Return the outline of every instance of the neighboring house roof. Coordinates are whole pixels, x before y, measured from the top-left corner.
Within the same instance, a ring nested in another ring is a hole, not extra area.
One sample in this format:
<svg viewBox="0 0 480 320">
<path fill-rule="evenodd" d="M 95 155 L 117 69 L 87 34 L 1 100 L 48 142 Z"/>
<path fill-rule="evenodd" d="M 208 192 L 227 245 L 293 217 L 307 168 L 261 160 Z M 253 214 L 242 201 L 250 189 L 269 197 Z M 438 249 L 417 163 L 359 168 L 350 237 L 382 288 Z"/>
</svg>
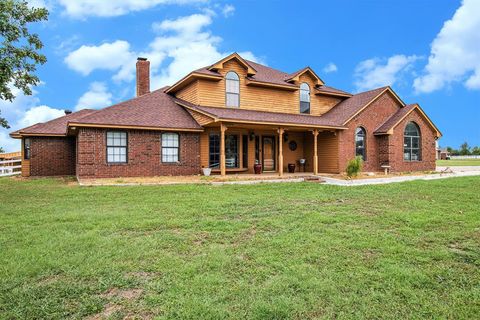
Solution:
<svg viewBox="0 0 480 320">
<path fill-rule="evenodd" d="M 381 126 L 374 131 L 375 136 L 376 135 L 391 134 L 393 129 L 409 114 L 414 110 L 417 109 L 420 113 L 427 121 L 430 125 L 436 132 L 437 137 L 440 137 L 442 134 L 438 129 L 428 117 L 418 104 L 410 104 L 401 108 L 381 125 Z"/>
<path fill-rule="evenodd" d="M 393 91 L 390 87 L 387 86 L 368 91 L 353 95 L 353 96 L 340 102 L 322 116 L 326 120 L 344 125 L 348 122 L 355 116 L 367 107 L 385 92 L 390 92 L 399 102 L 403 106 L 404 104 Z"/>
<path fill-rule="evenodd" d="M 326 120 L 322 117 L 300 114 L 292 114 L 273 112 L 258 111 L 232 108 L 214 107 L 201 106 L 190 103 L 181 99 L 176 98 L 175 101 L 180 105 L 189 109 L 203 114 L 212 118 L 215 122 L 220 121 L 233 121 L 239 123 L 251 123 L 279 125 L 297 126 L 300 127 L 311 127 L 328 128 L 345 129 L 344 127 L 333 122 Z"/>
<path fill-rule="evenodd" d="M 60 117 L 44 123 L 38 123 L 33 125 L 16 131 L 11 133 L 10 136 L 16 138 L 20 136 L 65 136 L 67 133 L 67 123 L 70 121 L 75 121 L 80 119 L 90 114 L 95 112 L 95 110 L 88 109 L 85 109 Z"/>
<path fill-rule="evenodd" d="M 112 106 L 96 111 L 76 121 L 69 121 L 69 126 L 106 127 L 121 127 L 136 128 L 158 130 L 172 129 L 184 131 L 203 131 L 203 129 L 192 117 L 189 113 L 173 101 L 174 97 L 164 93 L 165 87 L 152 92 Z"/>
</svg>

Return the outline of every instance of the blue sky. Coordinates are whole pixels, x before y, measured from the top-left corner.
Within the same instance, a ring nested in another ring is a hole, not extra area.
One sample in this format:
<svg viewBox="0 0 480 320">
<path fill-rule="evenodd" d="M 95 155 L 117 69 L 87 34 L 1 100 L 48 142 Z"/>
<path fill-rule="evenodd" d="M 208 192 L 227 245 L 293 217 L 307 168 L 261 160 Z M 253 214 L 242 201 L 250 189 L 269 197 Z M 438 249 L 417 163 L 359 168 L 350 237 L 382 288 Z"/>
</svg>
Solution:
<svg viewBox="0 0 480 320">
<path fill-rule="evenodd" d="M 45 45 L 44 51 L 49 61 L 37 71 L 42 81 L 33 96 L 26 97 L 19 94 L 14 103 L 0 102 L 0 109 L 14 129 L 60 116 L 64 109 L 101 108 L 134 96 L 134 71 L 136 56 L 147 56 L 152 64 L 152 89 L 172 83 L 193 69 L 210 64 L 227 54 L 236 51 L 248 58 L 291 73 L 309 64 L 327 84 L 351 92 L 358 92 L 390 84 L 406 103 L 418 102 L 445 135 L 440 141 L 441 146 L 458 146 L 464 141 L 480 146 L 480 0 L 452 1 L 427 0 L 423 1 L 285 1 L 137 0 L 100 1 L 86 0 L 38 0 L 29 2 L 34 6 L 45 5 L 51 10 L 49 21 L 35 25 L 31 30 L 38 32 Z M 18 142 L 7 137 L 8 129 L 0 131 L 0 146 L 11 151 L 19 148 Z"/>
</svg>

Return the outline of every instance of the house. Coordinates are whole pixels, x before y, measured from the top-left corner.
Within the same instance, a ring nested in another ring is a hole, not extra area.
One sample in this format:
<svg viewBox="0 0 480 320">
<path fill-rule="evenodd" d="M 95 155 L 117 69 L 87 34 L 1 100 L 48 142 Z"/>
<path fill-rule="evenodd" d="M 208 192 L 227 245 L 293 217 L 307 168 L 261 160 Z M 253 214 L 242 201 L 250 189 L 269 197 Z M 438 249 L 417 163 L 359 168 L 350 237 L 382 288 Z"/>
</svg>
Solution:
<svg viewBox="0 0 480 320">
<path fill-rule="evenodd" d="M 40 123 L 11 133 L 11 137 L 22 140 L 22 171 L 24 176 L 74 175 L 81 177 L 108 177 L 186 175 L 200 174 L 202 167 L 211 167 L 214 174 L 253 173 L 255 164 L 263 172 L 275 172 L 282 176 L 288 168 L 313 173 L 338 173 L 344 171 L 348 161 L 356 156 L 364 158 L 364 171 L 383 171 L 382 166 L 387 165 L 394 171 L 435 170 L 435 143 L 441 133 L 418 104 L 405 104 L 395 92 L 388 86 L 357 94 L 353 94 L 328 86 L 309 66 L 289 74 L 245 59 L 234 53 L 209 66 L 191 72 L 172 86 L 150 91 L 150 62 L 144 58 L 137 59 L 137 97 L 100 110 L 81 110 L 44 123 Z"/>
</svg>

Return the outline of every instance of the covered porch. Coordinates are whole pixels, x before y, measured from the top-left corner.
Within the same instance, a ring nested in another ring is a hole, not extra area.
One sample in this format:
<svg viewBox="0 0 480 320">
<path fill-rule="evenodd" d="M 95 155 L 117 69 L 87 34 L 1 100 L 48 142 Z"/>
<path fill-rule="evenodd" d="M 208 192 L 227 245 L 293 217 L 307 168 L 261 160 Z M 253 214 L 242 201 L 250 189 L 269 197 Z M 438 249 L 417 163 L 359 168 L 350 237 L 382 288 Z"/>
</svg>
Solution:
<svg viewBox="0 0 480 320">
<path fill-rule="evenodd" d="M 304 126 L 290 126 L 258 124 L 250 124 L 224 121 L 211 123 L 205 126 L 205 130 L 200 136 L 200 158 L 202 168 L 212 168 L 212 174 L 221 176 L 241 174 L 247 176 L 258 174 L 278 177 L 291 176 L 315 176 L 321 173 L 338 173 L 338 137 L 336 129 Z"/>
</svg>

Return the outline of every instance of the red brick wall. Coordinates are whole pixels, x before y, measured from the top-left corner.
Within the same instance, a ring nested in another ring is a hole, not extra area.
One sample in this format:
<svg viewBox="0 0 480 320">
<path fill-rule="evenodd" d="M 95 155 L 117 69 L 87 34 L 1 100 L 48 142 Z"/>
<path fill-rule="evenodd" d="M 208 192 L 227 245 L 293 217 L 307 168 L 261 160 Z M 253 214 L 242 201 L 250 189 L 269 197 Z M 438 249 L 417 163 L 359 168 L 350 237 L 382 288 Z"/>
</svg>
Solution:
<svg viewBox="0 0 480 320">
<path fill-rule="evenodd" d="M 392 171 L 432 171 L 436 169 L 435 156 L 436 149 L 435 140 L 435 131 L 429 126 L 427 121 L 423 117 L 418 110 L 414 110 L 400 123 L 394 128 L 393 135 L 389 136 L 390 152 L 390 157 L 389 161 Z M 403 155 L 404 131 L 406 124 L 411 121 L 413 121 L 420 127 L 421 137 L 421 161 L 404 161 Z"/>
<path fill-rule="evenodd" d="M 31 144 L 30 176 L 44 176 L 67 175 L 75 175 L 75 137 L 31 137 Z"/>
<path fill-rule="evenodd" d="M 108 164 L 106 160 L 106 129 L 81 128 L 78 133 L 77 176 L 82 177 L 122 177 L 176 175 L 191 175 L 200 173 L 200 158 L 199 133 L 180 133 L 180 156 L 179 163 L 174 164 L 161 162 L 161 131 L 128 130 L 128 163 L 124 164 Z"/>
<path fill-rule="evenodd" d="M 364 171 L 383 171 L 380 165 L 389 163 L 391 170 L 399 172 L 404 171 L 422 171 L 435 170 L 435 132 L 417 110 L 410 113 L 394 130 L 393 135 L 374 136 L 373 132 L 400 108 L 400 104 L 388 93 L 386 93 L 369 106 L 347 124 L 348 129 L 339 132 L 339 167 L 341 171 L 344 171 L 349 160 L 355 157 L 355 129 L 360 126 L 364 127 L 367 135 L 366 139 L 367 159 L 364 163 Z M 403 135 L 406 124 L 410 121 L 414 121 L 419 125 L 421 132 L 422 160 L 409 162 L 403 160 Z"/>
<path fill-rule="evenodd" d="M 367 159 L 364 163 L 364 171 L 381 171 L 380 165 L 385 161 L 385 152 L 388 152 L 384 145 L 380 146 L 384 141 L 373 135 L 374 131 L 397 111 L 401 106 L 393 96 L 389 93 L 385 93 L 350 121 L 347 125 L 348 129 L 339 131 L 339 165 L 340 171 L 345 171 L 348 161 L 355 157 L 355 131 L 357 127 L 362 126 L 366 131 L 366 155 Z"/>
</svg>

